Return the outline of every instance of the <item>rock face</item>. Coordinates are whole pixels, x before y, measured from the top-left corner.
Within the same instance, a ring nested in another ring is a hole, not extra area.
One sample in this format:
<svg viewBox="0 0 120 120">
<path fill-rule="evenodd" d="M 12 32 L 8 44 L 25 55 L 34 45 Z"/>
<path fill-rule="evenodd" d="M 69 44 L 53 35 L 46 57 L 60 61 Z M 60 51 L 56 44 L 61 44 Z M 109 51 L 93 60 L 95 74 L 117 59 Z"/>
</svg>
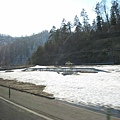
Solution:
<svg viewBox="0 0 120 120">
<path fill-rule="evenodd" d="M 18 90 L 24 92 L 25 92 L 39 96 L 44 97 L 51 99 L 55 99 L 54 98 L 53 94 L 50 94 L 43 91 L 46 86 L 42 85 L 37 85 L 30 83 L 18 82 L 14 80 L 5 80 L 1 78 L 0 79 L 0 86 L 9 87 L 7 88 Z"/>
</svg>

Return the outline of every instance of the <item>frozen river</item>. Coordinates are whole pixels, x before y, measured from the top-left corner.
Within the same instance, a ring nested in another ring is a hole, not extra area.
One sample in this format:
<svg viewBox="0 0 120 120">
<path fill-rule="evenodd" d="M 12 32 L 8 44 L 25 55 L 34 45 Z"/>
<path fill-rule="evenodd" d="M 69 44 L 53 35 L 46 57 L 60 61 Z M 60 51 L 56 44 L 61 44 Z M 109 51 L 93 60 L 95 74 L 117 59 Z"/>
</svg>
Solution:
<svg viewBox="0 0 120 120">
<path fill-rule="evenodd" d="M 119 109 L 120 111 L 120 65 L 101 65 L 97 66 L 75 66 L 78 68 L 93 68 L 101 70 L 97 73 L 78 73 L 76 74 L 63 76 L 61 73 L 59 75 L 57 72 L 41 71 L 28 71 L 24 72 L 20 70 L 22 69 L 16 70 L 13 71 L 15 72 L 7 72 L 1 71 L 0 74 L 0 78 L 2 78 L 11 80 L 15 79 L 14 80 L 20 81 L 33 83 L 39 85 L 46 85 L 46 87 L 44 91 L 54 94 L 55 97 L 61 100 L 74 103 L 77 104 L 81 104 L 97 106 L 108 106 L 112 108 Z M 42 67 L 46 67 L 44 66 L 34 66 L 37 68 Z M 106 71 L 108 72 L 103 72 Z"/>
</svg>

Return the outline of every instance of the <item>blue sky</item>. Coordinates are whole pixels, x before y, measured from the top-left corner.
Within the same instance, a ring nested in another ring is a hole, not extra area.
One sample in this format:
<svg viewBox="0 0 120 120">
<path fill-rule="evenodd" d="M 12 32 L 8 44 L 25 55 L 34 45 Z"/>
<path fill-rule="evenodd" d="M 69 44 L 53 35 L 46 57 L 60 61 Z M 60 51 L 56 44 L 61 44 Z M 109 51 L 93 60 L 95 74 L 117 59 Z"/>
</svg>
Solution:
<svg viewBox="0 0 120 120">
<path fill-rule="evenodd" d="M 58 29 L 60 26 L 63 18 L 67 19 L 65 20 L 73 22 L 75 15 L 79 15 L 78 16 L 81 21 L 80 14 L 80 13 L 83 7 L 87 12 L 90 20 L 90 23 L 95 17 L 94 9 L 96 4 L 96 3 L 102 1 L 100 0 L 0 0 L 0 33 L 3 34 L 7 34 L 13 36 L 20 36 L 31 35 L 34 33 L 38 33 L 44 30 L 50 30 L 54 24 Z M 108 0 L 108 2 L 110 5 L 110 1 L 112 0 Z"/>
</svg>

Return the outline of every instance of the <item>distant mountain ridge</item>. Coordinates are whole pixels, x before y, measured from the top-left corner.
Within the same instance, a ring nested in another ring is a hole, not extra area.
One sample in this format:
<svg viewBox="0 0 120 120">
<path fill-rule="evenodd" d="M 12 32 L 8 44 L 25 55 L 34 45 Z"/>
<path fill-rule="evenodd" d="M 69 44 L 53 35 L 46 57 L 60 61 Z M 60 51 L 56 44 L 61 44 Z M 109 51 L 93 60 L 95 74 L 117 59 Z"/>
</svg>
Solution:
<svg viewBox="0 0 120 120">
<path fill-rule="evenodd" d="M 49 32 L 45 30 L 45 31 L 42 32 L 37 34 L 33 34 L 32 36 L 18 37 L 13 37 L 6 35 L 2 35 L 1 33 L 0 38 L 0 64 L 1 66 L 5 65 L 3 66 L 10 65 L 21 65 L 26 64 L 26 61 L 28 61 L 32 54 L 36 51 L 39 46 L 43 46 L 46 42 L 47 41 L 49 36 Z"/>
<path fill-rule="evenodd" d="M 0 47 L 4 46 L 15 41 L 15 38 L 8 35 L 0 34 Z"/>
</svg>

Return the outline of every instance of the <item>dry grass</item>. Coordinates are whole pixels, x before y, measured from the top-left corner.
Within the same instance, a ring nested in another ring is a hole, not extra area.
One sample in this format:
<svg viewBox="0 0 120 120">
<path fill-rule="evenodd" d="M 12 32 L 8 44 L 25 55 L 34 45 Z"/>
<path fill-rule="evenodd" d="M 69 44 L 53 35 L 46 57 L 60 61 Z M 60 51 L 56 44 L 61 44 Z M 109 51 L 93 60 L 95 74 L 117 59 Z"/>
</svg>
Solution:
<svg viewBox="0 0 120 120">
<path fill-rule="evenodd" d="M 37 95 L 50 98 L 54 98 L 53 95 L 54 94 L 50 94 L 43 91 L 46 86 L 42 85 L 36 85 L 31 83 L 19 82 L 15 80 L 6 80 L 8 79 L 5 80 L 1 78 L 0 79 L 0 85 L 6 87 L 10 87 L 10 88 L 25 92 Z"/>
</svg>

